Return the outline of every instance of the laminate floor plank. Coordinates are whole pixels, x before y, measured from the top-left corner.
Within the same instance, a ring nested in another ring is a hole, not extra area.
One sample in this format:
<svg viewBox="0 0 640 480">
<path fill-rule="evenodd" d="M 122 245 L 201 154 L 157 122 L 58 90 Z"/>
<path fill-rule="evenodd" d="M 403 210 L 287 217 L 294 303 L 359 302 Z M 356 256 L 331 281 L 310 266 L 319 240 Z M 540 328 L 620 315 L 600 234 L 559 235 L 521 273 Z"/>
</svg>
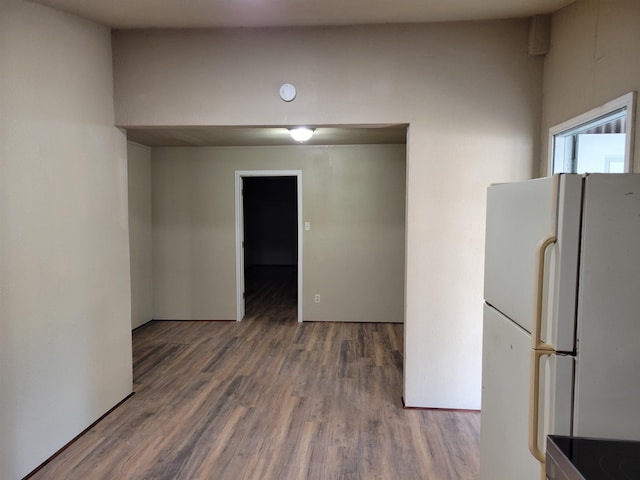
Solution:
<svg viewBox="0 0 640 480">
<path fill-rule="evenodd" d="M 253 312 L 243 322 L 155 321 L 133 333 L 134 385 L 135 394 L 34 474 L 32 480 L 58 479 L 71 480 L 206 480 L 335 480 L 360 479 L 401 480 L 471 480 L 477 478 L 479 466 L 479 412 L 402 409 L 402 372 L 403 326 L 399 324 L 318 322 L 299 324 L 296 320 L 295 275 L 282 271 L 276 286 L 261 288 L 264 279 L 254 279 L 246 312 Z"/>
</svg>

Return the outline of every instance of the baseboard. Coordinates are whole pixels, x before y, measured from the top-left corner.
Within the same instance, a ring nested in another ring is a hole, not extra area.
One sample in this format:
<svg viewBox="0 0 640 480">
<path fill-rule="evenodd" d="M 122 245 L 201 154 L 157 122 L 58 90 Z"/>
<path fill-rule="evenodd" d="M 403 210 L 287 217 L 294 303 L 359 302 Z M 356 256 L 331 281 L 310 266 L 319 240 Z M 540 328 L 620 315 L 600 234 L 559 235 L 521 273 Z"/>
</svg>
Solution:
<svg viewBox="0 0 640 480">
<path fill-rule="evenodd" d="M 62 447 L 22 479 L 23 480 L 27 480 L 33 476 L 45 466 L 58 456 L 76 441 L 96 425 L 107 416 L 129 399 L 136 393 L 132 392 L 105 413 L 81 432 L 68 442 Z"/>
<path fill-rule="evenodd" d="M 132 332 L 135 332 L 139 330 L 143 329 L 147 327 L 154 322 L 156 321 L 152 319 L 132 329 Z"/>
<path fill-rule="evenodd" d="M 414 410 L 437 411 L 446 411 L 461 412 L 480 413 L 480 410 L 472 409 L 466 409 L 446 408 L 424 407 L 414 407 L 406 406 L 405 401 L 403 396 L 401 398 L 403 409 L 408 410 Z"/>
</svg>

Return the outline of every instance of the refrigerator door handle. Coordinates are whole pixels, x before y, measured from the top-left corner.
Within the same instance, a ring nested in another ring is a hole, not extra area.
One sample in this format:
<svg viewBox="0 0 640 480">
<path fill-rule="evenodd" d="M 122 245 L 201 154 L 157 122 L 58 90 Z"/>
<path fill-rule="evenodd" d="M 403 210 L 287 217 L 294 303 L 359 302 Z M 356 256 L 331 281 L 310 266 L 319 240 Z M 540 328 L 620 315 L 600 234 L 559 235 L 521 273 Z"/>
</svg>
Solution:
<svg viewBox="0 0 640 480">
<path fill-rule="evenodd" d="M 529 410 L 529 449 L 533 456 L 544 465 L 546 461 L 546 454 L 540 449 L 539 444 L 540 380 L 540 360 L 542 356 L 548 356 L 556 353 L 553 346 L 541 341 L 541 327 L 542 323 L 545 269 L 545 254 L 548 247 L 557 241 L 555 234 L 550 234 L 539 242 L 536 253 L 537 257 L 537 274 L 534 322 L 532 327 L 531 338 L 532 343 L 530 373 L 530 386 L 529 391 L 530 395 Z"/>
<path fill-rule="evenodd" d="M 539 389 L 540 381 L 540 361 L 541 357 L 556 354 L 552 346 L 544 344 L 540 349 L 531 349 L 531 370 L 530 383 L 529 430 L 529 449 L 533 456 L 544 465 L 546 462 L 546 453 L 541 450 L 539 446 L 539 423 L 540 401 Z"/>
</svg>

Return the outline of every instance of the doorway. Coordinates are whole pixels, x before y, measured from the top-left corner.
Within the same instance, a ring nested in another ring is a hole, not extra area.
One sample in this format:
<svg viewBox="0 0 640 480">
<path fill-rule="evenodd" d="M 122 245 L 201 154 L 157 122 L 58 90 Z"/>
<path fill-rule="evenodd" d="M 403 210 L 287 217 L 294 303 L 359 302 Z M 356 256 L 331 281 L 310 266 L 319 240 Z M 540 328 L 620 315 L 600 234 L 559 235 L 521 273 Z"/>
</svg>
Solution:
<svg viewBox="0 0 640 480">
<path fill-rule="evenodd" d="M 237 296 L 237 321 L 241 321 L 246 316 L 260 314 L 263 307 L 273 312 L 274 308 L 282 311 L 284 318 L 292 309 L 298 322 L 302 322 L 302 216 L 301 171 L 236 171 L 236 262 Z"/>
</svg>

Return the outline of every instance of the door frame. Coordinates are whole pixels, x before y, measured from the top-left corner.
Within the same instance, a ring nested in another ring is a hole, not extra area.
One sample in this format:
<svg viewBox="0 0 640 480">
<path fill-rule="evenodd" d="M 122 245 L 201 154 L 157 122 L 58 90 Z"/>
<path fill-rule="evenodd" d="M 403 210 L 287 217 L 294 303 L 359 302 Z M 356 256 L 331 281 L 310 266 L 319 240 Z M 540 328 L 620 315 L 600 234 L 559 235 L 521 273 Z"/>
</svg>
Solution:
<svg viewBox="0 0 640 480">
<path fill-rule="evenodd" d="M 244 234 L 244 227 L 243 214 L 244 204 L 242 192 L 242 179 L 246 177 L 273 177 L 277 176 L 296 177 L 297 201 L 297 320 L 301 324 L 303 320 L 302 298 L 303 300 L 302 283 L 303 261 L 303 238 L 302 205 L 302 170 L 235 170 L 235 225 L 236 247 L 236 298 L 237 312 L 236 321 L 240 322 L 245 317 L 245 300 L 244 295 L 245 287 L 244 264 L 244 250 L 243 246 Z"/>
</svg>

